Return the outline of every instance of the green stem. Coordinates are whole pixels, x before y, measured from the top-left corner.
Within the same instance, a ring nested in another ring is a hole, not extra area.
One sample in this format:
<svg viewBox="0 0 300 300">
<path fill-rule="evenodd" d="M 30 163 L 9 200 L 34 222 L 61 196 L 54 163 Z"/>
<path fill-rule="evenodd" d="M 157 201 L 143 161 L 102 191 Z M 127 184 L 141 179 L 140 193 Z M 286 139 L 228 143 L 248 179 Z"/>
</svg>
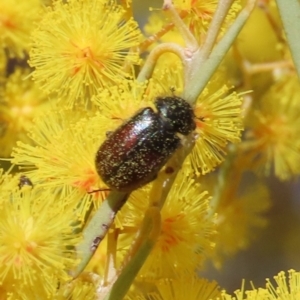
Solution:
<svg viewBox="0 0 300 300">
<path fill-rule="evenodd" d="M 121 271 L 113 285 L 112 289 L 108 293 L 104 299 L 105 300 L 119 300 L 123 299 L 130 287 L 133 281 L 150 253 L 152 249 L 155 244 L 156 240 L 160 233 L 161 219 L 159 210 L 155 207 L 151 207 L 146 211 L 145 216 L 141 230 L 139 234 L 139 242 L 137 242 L 138 248 L 136 252 L 131 256 L 131 260 L 127 263 Z"/>
<path fill-rule="evenodd" d="M 234 0 L 220 0 L 217 7 L 207 33 L 207 38 L 206 38 L 203 46 L 200 53 L 201 59 L 202 61 L 209 57 L 210 54 L 217 39 L 221 26 L 224 21 L 233 1 Z"/>
<path fill-rule="evenodd" d="M 84 269 L 92 257 L 100 243 L 105 236 L 109 228 L 113 222 L 116 214 L 121 208 L 126 201 L 129 195 L 128 193 L 123 193 L 112 191 L 107 198 L 99 208 L 94 215 L 83 231 L 83 239 L 81 243 L 77 246 L 77 252 L 81 259 L 81 261 L 76 270 L 70 272 L 73 277 L 77 277 Z"/>
<path fill-rule="evenodd" d="M 300 79 L 300 47 L 299 36 L 300 28 L 299 24 L 300 16 L 300 4 L 299 0 L 288 0 L 290 1 L 282 0 L 276 0 L 280 15 L 288 43 L 298 76 Z"/>
<path fill-rule="evenodd" d="M 117 244 L 119 232 L 120 231 L 112 226 L 113 230 L 108 232 L 107 237 L 107 246 L 106 257 L 107 255 L 105 270 L 103 280 L 104 285 L 111 281 L 111 279 L 115 276 L 116 272 L 116 263 L 117 259 L 116 258 L 117 248 Z"/>
<path fill-rule="evenodd" d="M 163 8 L 164 10 L 168 10 L 172 15 L 172 19 L 176 27 L 179 31 L 185 42 L 186 46 L 191 52 L 195 52 L 199 47 L 198 41 L 197 40 L 183 21 L 182 19 L 176 10 L 172 3 L 172 0 L 164 0 Z"/>
<path fill-rule="evenodd" d="M 161 210 L 166 200 L 169 192 L 170 191 L 178 173 L 180 170 L 184 161 L 187 156 L 192 150 L 195 144 L 195 140 L 196 138 L 194 133 L 193 133 L 183 139 L 182 144 L 185 145 L 178 149 L 171 159 L 167 162 L 166 167 L 171 167 L 174 171 L 170 174 L 159 174 L 158 178 L 154 181 L 150 193 L 150 201 L 153 205 L 157 205 Z"/>
<path fill-rule="evenodd" d="M 194 103 L 201 92 L 222 60 L 238 34 L 248 18 L 255 4 L 255 0 L 249 0 L 246 6 L 241 12 L 233 24 L 216 47 L 210 52 L 215 41 L 222 22 L 220 21 L 214 23 L 205 50 L 201 55 L 196 51 L 194 56 L 187 57 L 184 49 L 179 45 L 172 43 L 168 43 L 157 46 L 150 54 L 142 70 L 138 77 L 138 81 L 144 81 L 150 77 L 154 69 L 156 61 L 163 53 L 168 52 L 174 53 L 180 57 L 186 67 L 188 61 L 191 71 L 184 70 L 190 76 L 184 89 L 183 98 L 189 102 Z M 140 236 L 142 238 L 141 242 L 137 244 L 139 247 L 131 259 L 124 267 L 104 300 L 115 300 L 123 298 L 151 250 L 160 231 L 160 217 L 158 207 L 150 207 L 146 214 Z M 107 199 L 96 213 L 84 231 L 84 241 L 77 247 L 83 256 L 82 262 L 74 273 L 76 277 L 83 269 L 93 254 L 99 243 L 104 237 L 117 212 L 122 206 L 129 195 L 125 194 L 111 193 Z M 173 158 L 175 164 L 174 173 L 163 182 L 160 195 L 160 200 L 156 201 L 161 208 L 165 201 L 180 168 L 185 158 L 192 150 L 194 143 L 194 136 L 191 135 L 185 145 L 176 154 Z M 230 0 L 224 0 L 224 6 L 220 5 L 220 11 L 224 12 L 227 11 Z M 204 62 L 201 60 L 203 54 L 212 52 Z M 193 40 L 190 39 L 188 34 L 186 40 L 193 45 Z M 219 17 L 224 20 L 225 14 Z M 156 182 L 152 187 L 155 188 Z"/>
<path fill-rule="evenodd" d="M 150 78 L 153 72 L 156 62 L 158 59 L 162 54 L 170 52 L 176 54 L 183 62 L 184 58 L 184 48 L 179 45 L 175 43 L 164 43 L 155 47 L 150 53 L 146 61 L 137 78 L 137 81 L 142 82 Z"/>
<path fill-rule="evenodd" d="M 221 40 L 215 47 L 208 58 L 208 59 L 203 62 L 201 57 L 198 57 L 194 62 L 195 72 L 188 82 L 182 95 L 182 97 L 192 104 L 195 102 L 209 81 L 211 77 L 223 59 L 225 55 L 240 32 L 251 13 L 255 6 L 256 0 L 248 0 L 248 1 L 244 9 L 240 12 L 238 16 Z"/>
</svg>

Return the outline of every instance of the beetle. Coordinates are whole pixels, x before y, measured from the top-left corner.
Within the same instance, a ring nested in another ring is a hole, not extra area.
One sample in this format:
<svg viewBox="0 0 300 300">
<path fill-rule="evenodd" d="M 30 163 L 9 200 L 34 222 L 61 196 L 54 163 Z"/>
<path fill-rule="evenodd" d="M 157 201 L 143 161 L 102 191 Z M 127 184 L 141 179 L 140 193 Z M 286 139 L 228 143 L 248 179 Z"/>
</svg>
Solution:
<svg viewBox="0 0 300 300">
<path fill-rule="evenodd" d="M 95 163 L 97 172 L 107 186 L 112 190 L 124 192 L 130 192 L 154 180 L 160 170 L 166 163 L 181 143 L 180 134 L 187 135 L 195 129 L 196 125 L 194 119 L 195 118 L 193 110 L 190 104 L 182 98 L 175 96 L 170 96 L 166 97 L 157 97 L 154 102 L 157 112 L 150 107 L 145 107 L 138 111 L 129 119 L 122 124 L 113 132 L 109 134 L 96 153 Z"/>
<path fill-rule="evenodd" d="M 19 181 L 18 185 L 19 189 L 21 189 L 25 186 L 28 186 L 33 187 L 33 184 L 29 178 L 25 175 L 21 175 L 19 179 Z"/>
</svg>

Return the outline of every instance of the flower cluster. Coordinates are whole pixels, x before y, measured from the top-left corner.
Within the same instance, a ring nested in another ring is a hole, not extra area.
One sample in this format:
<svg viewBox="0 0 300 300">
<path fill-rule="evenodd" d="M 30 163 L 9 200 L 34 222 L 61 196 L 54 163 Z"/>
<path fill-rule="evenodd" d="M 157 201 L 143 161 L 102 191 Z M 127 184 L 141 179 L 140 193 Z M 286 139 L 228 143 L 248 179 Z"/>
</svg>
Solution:
<svg viewBox="0 0 300 300">
<path fill-rule="evenodd" d="M 215 281 L 207 279 L 203 272 L 209 263 L 221 270 L 227 259 L 248 247 L 262 229 L 268 225 L 267 213 L 272 205 L 272 197 L 265 179 L 272 174 L 280 180 L 291 180 L 300 173 L 300 107 L 298 99 L 300 87 L 285 40 L 281 35 L 280 23 L 273 1 L 262 1 L 254 14 L 262 7 L 269 25 L 267 34 L 277 46 L 260 52 L 260 58 L 246 47 L 252 37 L 253 23 L 250 18 L 240 38 L 235 38 L 256 4 L 253 0 L 244 1 L 163 0 L 163 10 L 151 12 L 148 21 L 136 21 L 135 1 L 93 0 L 30 0 L 26 1 L 0 0 L 0 154 L 1 158 L 0 184 L 0 299 L 88 299 L 190 300 L 297 299 L 300 289 L 298 272 L 290 270 L 288 283 L 284 271 L 275 276 L 276 286 L 268 280 L 265 288 L 235 291 L 235 299 Z M 111 166 L 111 174 L 117 173 L 128 162 L 124 183 L 133 173 L 132 169 L 148 168 L 150 182 L 135 178 L 138 189 L 107 187 L 107 179 L 99 175 L 99 162 L 95 161 L 101 145 L 107 140 L 111 142 L 109 157 L 121 156 L 120 162 Z M 185 135 L 174 129 L 175 120 L 156 104 L 157 97 L 181 98 L 192 111 L 192 130 Z M 157 161 L 165 154 L 161 148 L 173 142 L 179 140 L 175 151 L 171 151 L 160 170 L 154 172 Z M 155 114 L 159 130 L 149 129 L 152 121 L 145 116 L 136 122 L 135 115 L 146 110 Z M 160 145 L 154 143 L 156 135 L 164 135 Z M 138 123 L 140 133 L 131 127 L 134 122 Z M 272 58 L 272 62 L 264 60 L 264 56 Z"/>
</svg>

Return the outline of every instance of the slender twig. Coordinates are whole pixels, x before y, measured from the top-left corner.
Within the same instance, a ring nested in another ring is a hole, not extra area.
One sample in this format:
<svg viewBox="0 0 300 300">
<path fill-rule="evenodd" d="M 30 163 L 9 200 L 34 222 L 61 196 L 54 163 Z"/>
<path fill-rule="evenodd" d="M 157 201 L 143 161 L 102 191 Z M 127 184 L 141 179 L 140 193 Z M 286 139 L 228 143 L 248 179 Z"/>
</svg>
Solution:
<svg viewBox="0 0 300 300">
<path fill-rule="evenodd" d="M 184 48 L 179 45 L 175 43 L 163 43 L 154 48 L 150 53 L 146 61 L 137 78 L 138 81 L 142 82 L 150 78 L 154 69 L 157 60 L 162 54 L 171 52 L 172 53 L 176 54 L 183 62 L 185 57 L 184 54 Z"/>
<path fill-rule="evenodd" d="M 214 14 L 208 30 L 207 32 L 207 36 L 203 45 L 200 53 L 201 57 L 201 60 L 204 60 L 209 57 L 210 54 L 214 46 L 221 28 L 222 23 L 223 23 L 230 8 L 232 4 L 233 0 L 219 0 L 218 5 Z"/>
<path fill-rule="evenodd" d="M 88 263 L 95 252 L 100 243 L 105 236 L 109 228 L 113 222 L 116 214 L 121 208 L 127 199 L 130 194 L 112 191 L 96 212 L 91 220 L 83 230 L 83 239 L 81 243 L 77 246 L 77 252 L 81 259 L 81 261 L 76 270 L 69 272 L 73 277 L 77 277 L 84 269 Z"/>
<path fill-rule="evenodd" d="M 134 245 L 134 255 L 132 255 L 129 262 L 121 269 L 121 273 L 116 277 L 112 287 L 109 291 L 104 300 L 119 300 L 123 299 L 131 285 L 137 274 L 143 265 L 145 261 L 152 249 L 160 233 L 161 224 L 161 220 L 160 213 L 157 207 L 151 207 L 146 211 L 145 215 L 141 229 L 139 233 L 139 238 L 137 242 L 136 248 Z M 99 295 L 98 299 L 102 299 L 101 287 L 98 297 Z"/>
<path fill-rule="evenodd" d="M 113 225 L 107 235 L 107 249 L 106 254 L 107 254 L 105 270 L 104 274 L 103 285 L 105 285 L 109 282 L 110 282 L 112 277 L 113 278 L 116 274 L 116 259 L 117 247 L 117 243 L 119 232 Z"/>
<path fill-rule="evenodd" d="M 139 44 L 139 52 L 141 53 L 151 45 L 155 42 L 157 41 L 172 29 L 176 26 L 175 25 L 173 22 L 170 22 L 163 27 L 157 32 Z M 187 11 L 183 11 L 179 13 L 180 18 L 183 19 L 188 15 Z"/>
<path fill-rule="evenodd" d="M 170 191 L 178 173 L 186 157 L 192 150 L 195 144 L 196 136 L 194 132 L 187 137 L 183 141 L 183 146 L 175 153 L 171 159 L 167 164 L 167 166 L 173 169 L 173 173 L 163 176 L 159 176 L 156 181 L 154 181 L 150 194 L 150 202 L 154 204 L 154 205 L 158 205 L 161 210 L 167 198 L 169 191 Z"/>
<path fill-rule="evenodd" d="M 171 14 L 172 15 L 172 19 L 176 27 L 179 31 L 185 42 L 186 46 L 190 51 L 195 52 L 199 47 L 198 41 L 197 40 L 193 34 L 191 33 L 189 29 L 183 21 L 182 19 L 176 10 L 172 3 L 172 0 L 164 0 L 163 8 L 164 10 L 168 10 Z"/>
<path fill-rule="evenodd" d="M 278 21 L 274 18 L 269 8 L 264 1 L 258 0 L 257 7 L 258 7 L 263 10 L 269 23 L 279 42 L 284 44 L 286 42 L 283 35 L 282 27 L 280 26 L 279 25 Z"/>
<path fill-rule="evenodd" d="M 253 74 L 264 72 L 273 71 L 276 69 L 283 68 L 294 69 L 292 61 L 288 60 L 280 60 L 282 61 L 277 61 L 265 63 L 249 64 L 248 64 L 246 69 L 248 73 L 252 75 Z"/>
<path fill-rule="evenodd" d="M 225 55 L 231 46 L 233 42 L 240 32 L 255 6 L 256 0 L 248 0 L 247 4 L 239 14 L 236 19 L 230 27 L 219 43 L 215 46 L 207 60 L 203 62 L 200 56 L 199 60 L 195 60 L 194 63 L 195 71 L 193 75 L 187 83 L 185 90 L 183 92 L 182 97 L 190 103 L 193 104 L 206 86 L 212 75 L 215 71 L 223 59 Z"/>
<path fill-rule="evenodd" d="M 226 159 L 219 169 L 216 183 L 210 205 L 211 207 L 209 214 L 211 216 L 219 212 L 220 209 L 229 205 L 235 198 L 237 194 L 238 189 L 241 183 L 243 174 L 245 170 L 249 169 L 249 166 L 251 159 L 247 158 L 243 155 L 241 155 L 241 149 L 236 145 L 231 145 L 228 149 L 228 154 Z M 236 183 L 233 186 L 232 182 Z"/>
<path fill-rule="evenodd" d="M 179 30 L 184 36 L 186 42 L 191 48 L 187 51 L 182 47 L 174 43 L 168 43 L 157 46 L 150 54 L 141 72 L 138 77 L 139 82 L 147 79 L 151 76 L 157 60 L 163 53 L 168 52 L 174 53 L 180 57 L 185 67 L 185 72 L 188 78 L 183 94 L 183 98 L 193 104 L 203 89 L 222 60 L 248 18 L 255 4 L 255 0 L 248 0 L 246 6 L 240 13 L 232 25 L 215 48 L 212 47 L 215 42 L 229 5 L 232 0 L 221 0 L 225 4 L 220 6 L 219 17 L 222 21 L 214 21 L 212 28 L 208 33 L 207 40 L 200 56 L 198 52 L 194 38 L 192 38 L 187 26 L 183 23 L 173 6 L 169 7 L 175 24 L 181 24 Z M 152 248 L 159 233 L 160 219 L 159 210 L 165 201 L 184 159 L 192 149 L 194 144 L 194 136 L 187 137 L 186 144 L 176 154 L 171 162 L 174 166 L 174 171 L 172 175 L 164 179 L 159 197 L 152 203 L 157 203 L 160 207 L 150 207 L 147 211 L 144 221 L 142 230 L 140 234 L 143 238 L 143 242 L 137 243 L 136 253 L 123 268 L 106 299 L 121 299 L 128 289 Z M 104 237 L 113 221 L 116 214 L 125 202 L 129 195 L 115 192 L 111 192 L 106 200 L 95 214 L 83 232 L 83 242 L 76 248 L 82 259 L 77 269 L 73 273 L 74 277 L 78 276 L 89 261 L 101 241 Z M 201 60 L 207 54 L 207 59 Z M 156 182 L 153 186 L 155 189 Z"/>
</svg>

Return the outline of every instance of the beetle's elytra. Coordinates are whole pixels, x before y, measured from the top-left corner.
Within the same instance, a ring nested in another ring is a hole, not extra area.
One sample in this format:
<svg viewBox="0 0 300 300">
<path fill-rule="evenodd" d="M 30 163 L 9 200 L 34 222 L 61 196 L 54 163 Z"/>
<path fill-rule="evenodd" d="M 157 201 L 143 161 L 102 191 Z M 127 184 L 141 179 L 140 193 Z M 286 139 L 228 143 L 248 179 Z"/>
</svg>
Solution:
<svg viewBox="0 0 300 300">
<path fill-rule="evenodd" d="M 194 115 L 192 107 L 183 99 L 178 97 L 173 96 L 171 97 L 159 97 L 155 100 L 156 112 L 151 108 L 147 107 L 140 110 L 108 136 L 98 150 L 96 156 L 96 170 L 106 185 L 113 190 L 129 192 L 138 188 L 146 184 L 155 179 L 159 171 L 165 164 L 180 144 L 180 137 L 176 134 L 188 135 L 191 131 L 195 129 Z"/>
</svg>

